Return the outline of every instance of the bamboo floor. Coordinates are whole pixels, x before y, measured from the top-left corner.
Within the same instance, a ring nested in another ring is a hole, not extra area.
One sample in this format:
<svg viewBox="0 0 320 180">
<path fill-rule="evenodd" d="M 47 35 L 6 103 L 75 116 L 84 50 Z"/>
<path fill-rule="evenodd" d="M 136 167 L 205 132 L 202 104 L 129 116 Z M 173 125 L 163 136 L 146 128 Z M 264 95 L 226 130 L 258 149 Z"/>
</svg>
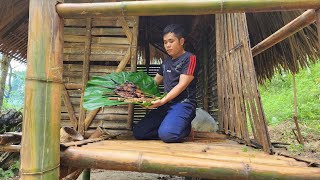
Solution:
<svg viewBox="0 0 320 180">
<path fill-rule="evenodd" d="M 320 179 L 320 168 L 312 167 L 308 167 L 308 163 L 296 161 L 295 159 L 276 155 L 270 155 L 263 152 L 227 139 L 222 140 L 206 139 L 197 139 L 181 143 L 164 143 L 159 140 L 146 141 L 138 140 L 105 140 L 98 142 L 91 143 L 78 147 L 72 146 L 61 152 L 61 164 L 73 167 L 104 169 L 111 170 L 130 171 L 169 174 L 173 175 L 204 178 L 215 179 L 312 179 Z"/>
</svg>

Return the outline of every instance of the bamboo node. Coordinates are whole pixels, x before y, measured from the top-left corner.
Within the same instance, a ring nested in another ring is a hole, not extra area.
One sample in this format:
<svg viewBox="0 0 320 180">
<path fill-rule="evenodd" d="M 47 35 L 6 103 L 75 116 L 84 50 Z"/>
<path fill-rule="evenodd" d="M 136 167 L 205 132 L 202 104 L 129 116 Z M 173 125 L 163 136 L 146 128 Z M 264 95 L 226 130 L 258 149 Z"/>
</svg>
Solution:
<svg viewBox="0 0 320 180">
<path fill-rule="evenodd" d="M 20 174 L 23 175 L 35 175 L 42 174 L 55 170 L 55 169 L 60 168 L 60 162 L 59 164 L 55 166 L 52 168 L 46 169 L 42 171 L 31 172 L 25 171 L 22 169 L 20 170 Z"/>
</svg>

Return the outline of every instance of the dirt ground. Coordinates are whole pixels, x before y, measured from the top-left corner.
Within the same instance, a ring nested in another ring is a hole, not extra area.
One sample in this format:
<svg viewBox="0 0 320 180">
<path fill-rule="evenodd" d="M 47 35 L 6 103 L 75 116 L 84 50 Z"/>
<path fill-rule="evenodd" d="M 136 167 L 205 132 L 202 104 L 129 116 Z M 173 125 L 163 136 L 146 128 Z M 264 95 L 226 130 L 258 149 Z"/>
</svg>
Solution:
<svg viewBox="0 0 320 180">
<path fill-rule="evenodd" d="M 101 170 L 92 170 L 90 175 L 90 179 L 93 180 L 185 180 L 185 178 L 183 177 L 174 176 L 158 174 L 147 173 L 131 172 L 125 171 L 121 171 Z M 81 174 L 77 180 L 81 180 L 82 179 Z"/>
<path fill-rule="evenodd" d="M 288 154 L 294 156 L 305 158 L 315 161 L 319 163 L 320 163 L 320 132 L 318 132 L 313 128 L 306 125 L 302 124 L 299 125 L 301 129 L 301 133 L 304 138 L 304 146 L 299 144 L 296 137 L 291 129 L 295 129 L 295 125 L 293 121 L 294 120 L 287 120 L 276 126 L 273 126 L 269 127 L 269 130 L 271 142 L 276 142 L 287 143 L 290 145 L 283 145 L 283 148 L 278 148 L 283 151 L 284 151 Z"/>
</svg>

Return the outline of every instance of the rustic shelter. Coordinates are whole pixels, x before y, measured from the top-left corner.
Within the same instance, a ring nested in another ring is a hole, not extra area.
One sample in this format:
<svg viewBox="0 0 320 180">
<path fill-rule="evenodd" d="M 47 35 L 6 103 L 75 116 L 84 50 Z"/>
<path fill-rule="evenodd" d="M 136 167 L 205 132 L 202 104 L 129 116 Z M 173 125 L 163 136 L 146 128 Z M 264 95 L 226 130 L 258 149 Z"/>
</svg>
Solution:
<svg viewBox="0 0 320 180">
<path fill-rule="evenodd" d="M 85 168 L 94 168 L 162 173 L 205 178 L 227 179 L 300 178 L 316 179 L 320 177 L 320 169 L 289 158 L 270 156 L 273 152 L 258 89 L 257 84 L 271 78 L 276 71 L 287 70 L 296 73 L 300 67 L 305 67 L 310 63 L 315 62 L 319 54 L 319 44 L 315 21 L 320 19 L 319 12 L 310 8 L 320 8 L 320 2 L 316 0 L 309 0 L 302 3 L 298 0 L 246 1 L 218 0 L 196 1 L 123 1 L 67 0 L 63 1 L 23 0 L 7 1 L 0 2 L 1 15 L 0 28 L 0 51 L 28 64 L 27 68 L 23 133 L 21 149 L 21 177 L 25 179 L 39 177 L 55 179 L 59 176 L 59 166 L 61 171 L 68 170 L 65 174 L 74 177 Z M 160 61 L 166 56 L 162 43 L 161 30 L 169 23 L 182 23 L 189 33 L 187 40 L 186 49 L 195 53 L 201 65 L 197 95 L 199 107 L 203 108 L 219 121 L 220 131 L 242 144 L 262 149 L 268 154 L 252 151 L 246 153 L 242 151 L 243 146 L 223 139 L 200 139 L 180 144 L 166 144 L 156 141 L 136 141 L 129 137 L 133 124 L 145 115 L 146 110 L 132 105 L 101 108 L 88 112 L 82 106 L 85 86 L 90 76 L 122 71 L 133 71 L 142 70 L 154 76 Z M 90 138 L 79 142 L 62 143 L 60 150 L 59 131 L 61 126 L 73 128 L 86 137 Z M 108 130 L 110 136 L 92 137 L 100 128 Z M 105 140 L 116 134 L 127 135 L 121 140 Z M 305 12 L 301 9 L 310 9 Z"/>
</svg>

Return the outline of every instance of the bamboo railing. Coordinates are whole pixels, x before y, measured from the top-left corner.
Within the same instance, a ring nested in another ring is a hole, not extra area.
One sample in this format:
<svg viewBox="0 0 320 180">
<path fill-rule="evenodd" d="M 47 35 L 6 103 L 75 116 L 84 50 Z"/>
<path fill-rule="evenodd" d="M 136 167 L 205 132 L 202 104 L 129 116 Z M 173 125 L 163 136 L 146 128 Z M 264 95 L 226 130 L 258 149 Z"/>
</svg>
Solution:
<svg viewBox="0 0 320 180">
<path fill-rule="evenodd" d="M 163 1 L 126 1 L 118 2 L 96 3 L 65 3 L 57 5 L 57 12 L 62 17 L 78 17 L 111 16 L 149 16 L 172 15 L 193 15 L 210 14 L 221 13 L 244 12 L 258 12 L 291 10 L 319 8 L 320 6 L 320 1 L 316 0 L 307 0 L 303 1 L 299 0 L 270 0 L 266 1 L 256 0 L 175 0 L 167 1 L 161 0 Z"/>
<path fill-rule="evenodd" d="M 21 179 L 58 179 L 59 175 L 60 157 L 59 136 L 60 125 L 62 74 L 62 38 L 63 24 L 61 19 L 55 11 L 56 0 L 30 0 L 28 47 L 28 58 L 26 78 L 25 95 L 22 144 L 21 155 L 21 166 L 20 171 Z"/>
</svg>

